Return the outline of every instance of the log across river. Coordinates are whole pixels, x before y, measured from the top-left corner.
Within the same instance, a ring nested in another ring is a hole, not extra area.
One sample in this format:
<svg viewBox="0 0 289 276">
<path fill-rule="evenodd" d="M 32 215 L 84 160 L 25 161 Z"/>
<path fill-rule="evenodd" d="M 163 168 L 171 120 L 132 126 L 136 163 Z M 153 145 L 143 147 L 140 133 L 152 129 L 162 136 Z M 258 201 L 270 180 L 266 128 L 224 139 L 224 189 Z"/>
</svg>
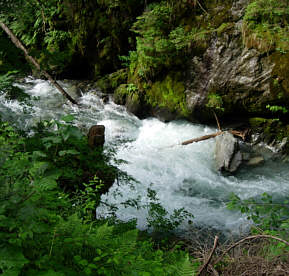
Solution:
<svg viewBox="0 0 289 276">
<path fill-rule="evenodd" d="M 116 158 L 125 160 L 127 162 L 116 165 L 121 169 L 136 179 L 138 183 L 130 183 L 126 181 L 115 183 L 107 194 L 102 196 L 103 205 L 96 210 L 97 217 L 109 215 L 110 211 L 107 205 L 114 204 L 119 208 L 116 212 L 117 217 L 124 220 L 137 219 L 139 228 L 143 229 L 147 226 L 146 218 L 148 214 L 147 209 L 137 209 L 129 205 L 135 200 L 143 207 L 149 203 L 147 192 L 149 188 L 156 191 L 161 204 L 170 212 L 177 208 L 184 208 L 195 216 L 193 222 L 200 226 L 216 228 L 222 231 L 234 233 L 245 230 L 247 221 L 240 213 L 227 210 L 226 205 L 232 192 L 243 198 L 261 195 L 265 192 L 274 194 L 277 198 L 289 193 L 289 164 L 267 160 L 263 166 L 249 169 L 241 169 L 239 173 L 233 176 L 223 176 L 215 169 L 214 154 L 215 139 L 189 144 L 185 146 L 178 145 L 173 147 L 168 146 L 179 144 L 194 137 L 200 137 L 219 132 L 218 130 L 204 125 L 193 124 L 185 121 L 175 121 L 168 123 L 164 123 L 154 118 L 141 120 L 126 112 L 124 107 L 118 106 L 111 102 L 104 104 L 96 92 L 89 92 L 77 99 L 81 106 L 72 105 L 53 87 L 46 81 L 27 78 L 25 83 L 17 84 L 33 97 L 26 104 L 14 100 L 10 101 L 0 94 L 0 111 L 2 119 L 17 122 L 18 126 L 25 129 L 43 119 L 59 118 L 68 113 L 75 116 L 77 126 L 85 131 L 92 125 L 101 124 L 105 126 L 106 136 L 105 149 L 113 148 L 116 153 Z M 59 82 L 70 94 L 72 84 L 68 82 Z M 190 230 L 190 226 L 185 223 L 180 227 L 183 232 Z"/>
</svg>

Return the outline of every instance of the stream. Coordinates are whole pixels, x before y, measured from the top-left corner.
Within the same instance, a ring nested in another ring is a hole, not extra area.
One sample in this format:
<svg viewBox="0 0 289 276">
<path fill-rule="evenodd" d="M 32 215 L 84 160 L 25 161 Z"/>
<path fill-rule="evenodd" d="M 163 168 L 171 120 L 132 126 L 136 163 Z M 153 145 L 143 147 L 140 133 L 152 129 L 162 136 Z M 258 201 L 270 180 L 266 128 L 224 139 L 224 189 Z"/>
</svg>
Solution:
<svg viewBox="0 0 289 276">
<path fill-rule="evenodd" d="M 169 123 L 164 123 L 154 118 L 141 120 L 126 111 L 124 107 L 116 105 L 111 100 L 105 105 L 97 92 L 93 91 L 83 94 L 78 100 L 82 106 L 73 106 L 67 102 L 59 92 L 46 81 L 30 78 L 26 78 L 24 82 L 16 85 L 24 89 L 26 93 L 33 97 L 23 104 L 15 100 L 8 100 L 0 94 L 0 113 L 3 120 L 10 121 L 26 131 L 31 126 L 44 119 L 59 119 L 68 113 L 75 116 L 75 124 L 86 132 L 92 124 L 103 124 L 106 128 L 106 137 L 105 150 L 114 149 L 116 158 L 127 161 L 116 165 L 138 181 L 130 184 L 126 181 L 118 181 L 111 188 L 107 194 L 103 195 L 101 200 L 105 203 L 98 207 L 96 211 L 97 216 L 106 216 L 111 212 L 107 205 L 114 204 L 118 207 L 116 214 L 119 219 L 127 221 L 136 218 L 139 229 L 146 229 L 147 209 L 139 209 L 119 203 L 135 199 L 142 205 L 146 205 L 149 200 L 147 193 L 148 188 L 155 190 L 162 206 L 171 214 L 175 209 L 184 208 L 195 216 L 193 221 L 196 226 L 212 228 L 232 234 L 241 233 L 248 229 L 248 220 L 238 212 L 228 211 L 225 206 L 233 192 L 243 199 L 260 195 L 265 192 L 272 193 L 278 197 L 289 193 L 289 165 L 280 161 L 267 160 L 263 166 L 242 169 L 235 176 L 223 176 L 216 170 L 214 160 L 214 151 L 215 143 L 214 139 L 184 146 L 176 145 L 185 140 L 215 132 L 216 129 L 203 125 L 190 123 L 186 121 L 173 121 Z M 69 91 L 72 85 L 69 81 L 60 83 Z M 190 225 L 185 223 L 181 226 L 184 231 L 189 231 Z"/>
</svg>

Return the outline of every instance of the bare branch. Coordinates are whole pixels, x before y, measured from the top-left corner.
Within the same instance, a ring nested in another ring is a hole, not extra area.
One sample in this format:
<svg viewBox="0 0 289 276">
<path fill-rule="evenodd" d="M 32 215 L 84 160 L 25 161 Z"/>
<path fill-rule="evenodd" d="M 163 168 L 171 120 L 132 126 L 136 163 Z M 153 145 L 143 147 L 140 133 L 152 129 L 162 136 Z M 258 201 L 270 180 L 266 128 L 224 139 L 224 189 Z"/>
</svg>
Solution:
<svg viewBox="0 0 289 276">
<path fill-rule="evenodd" d="M 213 247 L 207 260 L 196 275 L 197 276 L 201 275 L 203 272 L 204 271 L 205 271 L 211 260 L 215 250 L 216 250 L 218 242 L 218 238 L 219 240 L 218 236 L 215 236 L 214 243 Z"/>
<path fill-rule="evenodd" d="M 289 242 L 280 238 L 270 235 L 256 235 L 252 236 L 249 236 L 245 238 L 244 238 L 230 246 L 227 250 L 225 250 L 221 256 L 214 262 L 213 266 L 220 262 L 225 255 L 231 250 L 242 243 L 249 240 L 256 239 L 273 239 L 283 243 L 289 246 Z"/>
</svg>

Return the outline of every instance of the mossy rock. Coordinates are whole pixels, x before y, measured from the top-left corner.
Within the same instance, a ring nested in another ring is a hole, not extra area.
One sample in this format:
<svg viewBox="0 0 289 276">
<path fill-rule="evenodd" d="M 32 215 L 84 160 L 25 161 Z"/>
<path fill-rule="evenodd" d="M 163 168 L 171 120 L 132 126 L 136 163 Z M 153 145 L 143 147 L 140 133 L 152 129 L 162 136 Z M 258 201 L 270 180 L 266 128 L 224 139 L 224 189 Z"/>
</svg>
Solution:
<svg viewBox="0 0 289 276">
<path fill-rule="evenodd" d="M 138 93 L 130 93 L 132 94 L 128 94 L 126 98 L 126 103 L 125 105 L 128 111 L 138 116 L 139 115 L 141 114 L 141 102 L 140 97 Z"/>
<path fill-rule="evenodd" d="M 180 115 L 186 117 L 188 116 L 188 111 L 186 105 L 185 86 L 181 78 L 180 73 L 172 73 L 168 75 L 162 80 L 153 83 L 150 88 L 146 90 L 146 101 L 153 107 L 159 107 L 166 108 L 172 112 L 176 112 Z"/>
<path fill-rule="evenodd" d="M 288 101 L 289 95 L 289 53 L 285 54 L 283 54 L 279 52 L 276 52 L 272 54 L 270 58 L 273 63 L 275 64 L 272 73 L 272 75 L 274 79 L 271 86 L 271 89 L 275 91 L 279 96 L 280 98 L 280 93 L 283 93 L 283 97 L 284 95 Z"/>
<path fill-rule="evenodd" d="M 261 133 L 261 137 L 264 142 L 269 144 L 273 141 L 277 142 L 281 142 L 285 137 L 289 138 L 289 125 L 282 123 L 280 120 L 276 119 L 268 119 L 259 117 L 249 118 L 249 123 L 253 133 Z"/>
<path fill-rule="evenodd" d="M 253 117 L 255 118 L 250 118 L 249 121 L 250 125 L 252 129 L 257 130 L 258 128 L 262 128 L 267 122 L 269 120 L 264 118 L 258 117 Z"/>
<path fill-rule="evenodd" d="M 122 84 L 116 89 L 115 90 L 113 96 L 113 101 L 117 104 L 121 105 L 125 105 L 126 102 L 126 98 L 128 94 L 127 88 L 127 84 Z"/>
<path fill-rule="evenodd" d="M 96 84 L 102 91 L 104 93 L 113 93 L 114 91 L 120 84 L 128 82 L 127 81 L 127 71 L 126 69 L 122 69 L 110 74 L 105 76 L 97 81 Z"/>
</svg>

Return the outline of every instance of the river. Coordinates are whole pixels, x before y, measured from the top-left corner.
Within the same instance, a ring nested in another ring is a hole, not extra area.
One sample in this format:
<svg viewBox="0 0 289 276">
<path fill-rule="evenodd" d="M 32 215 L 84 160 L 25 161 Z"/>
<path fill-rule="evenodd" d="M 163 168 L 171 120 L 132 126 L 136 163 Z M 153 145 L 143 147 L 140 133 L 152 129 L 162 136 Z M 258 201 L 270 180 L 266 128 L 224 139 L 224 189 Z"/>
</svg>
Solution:
<svg viewBox="0 0 289 276">
<path fill-rule="evenodd" d="M 193 222 L 197 225 L 212 228 L 229 233 L 240 233 L 247 229 L 248 223 L 245 217 L 239 213 L 227 210 L 226 205 L 232 192 L 243 198 L 261 195 L 265 192 L 281 196 L 289 193 L 289 165 L 278 161 L 269 160 L 262 166 L 248 169 L 248 168 L 241 169 L 239 173 L 233 176 L 224 176 L 216 170 L 214 160 L 214 139 L 184 146 L 177 145 L 182 141 L 217 131 L 216 129 L 203 125 L 195 124 L 184 121 L 173 121 L 169 123 L 164 123 L 154 118 L 141 120 L 126 111 L 124 107 L 116 105 L 111 100 L 105 105 L 96 91 L 86 92 L 79 99 L 80 107 L 70 105 L 55 88 L 49 85 L 47 81 L 30 78 L 26 78 L 24 83 L 16 84 L 25 90 L 32 98 L 24 104 L 14 100 L 7 100 L 4 96 L 0 96 L 0 112 L 3 120 L 7 120 L 12 122 L 22 129 L 28 129 L 37 122 L 44 119 L 59 119 L 64 115 L 69 113 L 75 116 L 75 125 L 86 131 L 92 124 L 103 124 L 106 128 L 106 150 L 113 149 L 117 158 L 127 161 L 116 165 L 122 170 L 126 172 L 139 182 L 133 183 L 122 181 L 114 184 L 107 194 L 102 196 L 102 202 L 106 202 L 96 210 L 97 216 L 106 216 L 110 211 L 107 205 L 114 204 L 119 207 L 116 213 L 118 218 L 126 221 L 136 217 L 139 229 L 146 229 L 147 210 L 126 206 L 119 203 L 136 198 L 140 205 L 146 205 L 149 201 L 147 194 L 147 188 L 155 190 L 162 206 L 172 213 L 174 209 L 183 208 L 194 215 Z M 72 85 L 68 82 L 60 82 L 68 91 Z M 185 230 L 189 230 L 189 226 L 185 222 L 182 226 Z"/>
</svg>

